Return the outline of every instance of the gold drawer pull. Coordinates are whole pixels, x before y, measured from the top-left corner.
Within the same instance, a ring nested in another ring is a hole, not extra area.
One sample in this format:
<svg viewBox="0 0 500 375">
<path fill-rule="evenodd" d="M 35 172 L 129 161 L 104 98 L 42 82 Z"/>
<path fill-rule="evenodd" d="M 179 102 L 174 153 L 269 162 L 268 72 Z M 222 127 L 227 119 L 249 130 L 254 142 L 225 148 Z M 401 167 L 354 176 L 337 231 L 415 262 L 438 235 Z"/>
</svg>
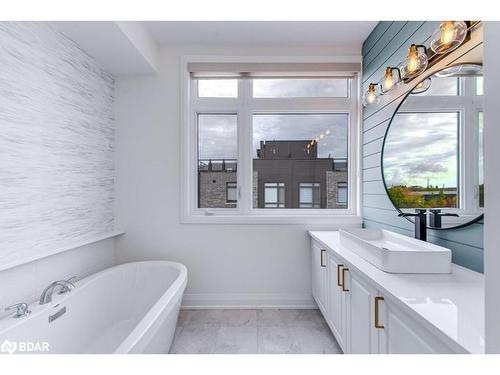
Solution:
<svg viewBox="0 0 500 375">
<path fill-rule="evenodd" d="M 341 273 L 340 269 L 345 266 L 342 264 L 338 264 L 337 267 L 337 286 L 341 287 L 342 285 L 340 278 L 340 273 Z"/>
<path fill-rule="evenodd" d="M 326 252 L 326 250 L 325 249 L 321 249 L 320 258 L 320 263 L 321 267 L 326 267 L 326 264 L 324 262 L 324 255 Z"/>
<path fill-rule="evenodd" d="M 384 325 L 379 324 L 379 301 L 384 301 L 384 297 L 382 297 L 378 296 L 374 298 L 374 312 L 375 316 L 374 323 L 375 328 L 379 329 L 383 329 L 385 328 Z"/>
<path fill-rule="evenodd" d="M 342 291 L 347 292 L 349 292 L 349 288 L 348 290 L 345 286 L 345 272 L 350 270 L 347 268 L 343 268 L 342 271 Z"/>
</svg>

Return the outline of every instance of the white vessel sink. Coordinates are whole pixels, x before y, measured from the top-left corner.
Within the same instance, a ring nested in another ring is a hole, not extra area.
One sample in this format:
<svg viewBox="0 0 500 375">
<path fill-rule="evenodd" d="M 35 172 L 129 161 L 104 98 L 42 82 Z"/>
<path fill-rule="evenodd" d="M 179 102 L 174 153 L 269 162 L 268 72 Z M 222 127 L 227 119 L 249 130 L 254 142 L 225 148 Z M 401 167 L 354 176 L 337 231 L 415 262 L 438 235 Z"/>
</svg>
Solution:
<svg viewBox="0 0 500 375">
<path fill-rule="evenodd" d="M 347 249 L 355 253 L 378 268 L 386 272 L 393 273 L 428 273 L 432 274 L 441 273 L 451 273 L 451 253 L 450 249 L 381 229 L 350 229 L 348 230 L 340 230 L 340 242 Z"/>
</svg>

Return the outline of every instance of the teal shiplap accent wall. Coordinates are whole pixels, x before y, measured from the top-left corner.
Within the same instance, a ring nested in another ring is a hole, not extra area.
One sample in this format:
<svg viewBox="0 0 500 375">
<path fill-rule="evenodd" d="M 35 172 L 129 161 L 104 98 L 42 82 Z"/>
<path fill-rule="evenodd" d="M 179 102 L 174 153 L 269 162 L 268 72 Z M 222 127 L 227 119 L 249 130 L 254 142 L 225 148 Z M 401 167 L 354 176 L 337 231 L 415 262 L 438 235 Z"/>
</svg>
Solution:
<svg viewBox="0 0 500 375">
<path fill-rule="evenodd" d="M 381 228 L 407 235 L 413 236 L 413 226 L 407 219 L 397 217 L 397 212 L 387 196 L 382 179 L 381 164 L 381 154 L 384 136 L 394 111 L 406 94 L 417 82 L 411 82 L 383 96 L 381 102 L 373 106 L 366 107 L 363 112 L 362 162 L 364 228 Z M 405 57 L 410 44 L 428 44 L 433 31 L 438 28 L 440 22 L 400 21 L 384 21 L 379 23 L 366 40 L 362 47 L 363 61 L 362 88 L 364 93 L 370 82 L 379 82 L 387 66 L 397 66 Z M 453 252 L 452 262 L 482 273 L 484 266 L 483 254 L 483 223 L 477 223 L 461 229 L 441 231 L 428 231 L 428 241 L 450 248 Z M 475 37 L 430 69 L 429 73 L 452 63 L 482 61 L 482 28 Z"/>
</svg>

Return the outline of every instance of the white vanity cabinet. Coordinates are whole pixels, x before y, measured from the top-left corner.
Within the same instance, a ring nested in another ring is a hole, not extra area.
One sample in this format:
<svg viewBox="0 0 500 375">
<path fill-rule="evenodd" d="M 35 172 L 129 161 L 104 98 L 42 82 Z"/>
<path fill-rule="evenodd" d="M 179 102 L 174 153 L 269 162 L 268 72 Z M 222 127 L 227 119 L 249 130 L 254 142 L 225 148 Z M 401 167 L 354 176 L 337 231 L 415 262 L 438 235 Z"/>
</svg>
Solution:
<svg viewBox="0 0 500 375">
<path fill-rule="evenodd" d="M 321 247 L 318 243 L 311 241 L 312 265 L 312 292 L 313 296 L 316 301 L 321 312 L 325 315 L 327 314 L 327 258 L 326 249 Z"/>
<path fill-rule="evenodd" d="M 331 252 L 327 252 L 327 257 L 328 261 L 327 266 L 328 282 L 327 286 L 328 302 L 328 308 L 325 317 L 337 340 L 341 348 L 345 348 L 347 344 L 346 342 L 347 332 L 347 317 L 348 313 L 347 309 L 348 305 L 347 301 L 348 295 L 344 289 L 341 281 L 342 275 L 342 271 L 344 266 Z"/>
<path fill-rule="evenodd" d="M 416 322 L 410 317 L 404 313 L 392 302 L 385 300 L 381 309 L 384 311 L 381 317 L 384 327 L 380 332 L 379 347 L 379 353 L 388 354 L 433 354 L 459 352 L 448 347 L 441 342 L 429 331 Z"/>
<path fill-rule="evenodd" d="M 377 290 L 371 285 L 363 280 L 363 278 L 350 271 L 343 271 L 346 275 L 344 281 L 348 290 L 348 295 L 350 315 L 349 319 L 350 327 L 349 346 L 348 353 L 365 354 L 379 353 L 379 332 L 384 328 L 380 324 L 379 310 L 382 300 Z"/>
<path fill-rule="evenodd" d="M 345 353 L 379 353 L 379 347 L 378 329 L 374 327 L 375 320 L 373 315 L 375 311 L 374 302 L 378 294 L 377 290 L 351 272 L 332 251 L 328 251 L 317 242 L 311 241 L 312 259 L 312 294 L 339 344 Z"/>
<path fill-rule="evenodd" d="M 397 354 L 464 353 L 483 351 L 483 334 L 480 321 L 469 322 L 477 316 L 472 309 L 477 305 L 466 301 L 467 305 L 459 305 L 451 303 L 451 299 L 462 298 L 460 291 L 463 286 L 467 285 L 468 290 L 474 289 L 473 299 L 480 302 L 481 279 L 470 271 L 457 269 L 454 275 L 442 275 L 428 276 L 432 281 L 420 277 L 389 274 L 374 268 L 356 255 L 341 246 L 334 235 L 325 235 L 321 242 L 311 235 L 312 267 L 312 294 L 328 324 L 344 353 L 363 354 L 376 353 Z M 450 284 L 457 282 L 455 294 L 448 296 Z M 327 246 L 329 239 L 333 245 Z"/>
</svg>

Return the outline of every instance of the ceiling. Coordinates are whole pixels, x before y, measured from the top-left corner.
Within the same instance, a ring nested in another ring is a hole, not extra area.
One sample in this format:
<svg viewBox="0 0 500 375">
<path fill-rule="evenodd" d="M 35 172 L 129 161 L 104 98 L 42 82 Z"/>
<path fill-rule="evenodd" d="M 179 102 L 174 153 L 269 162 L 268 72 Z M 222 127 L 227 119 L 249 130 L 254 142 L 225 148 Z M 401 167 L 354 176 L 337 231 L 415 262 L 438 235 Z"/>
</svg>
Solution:
<svg viewBox="0 0 500 375">
<path fill-rule="evenodd" d="M 115 75 L 156 74 L 159 65 L 158 57 L 159 45 L 208 44 L 250 46 L 274 46 L 278 45 L 293 46 L 327 46 L 335 48 L 349 47 L 345 50 L 361 52 L 361 45 L 376 25 L 377 21 L 324 21 L 318 22 L 272 21 L 155 21 L 68 21 L 53 23 L 57 28 L 77 43 L 90 55 L 100 62 L 107 71 Z"/>
<path fill-rule="evenodd" d="M 209 44 L 213 43 L 224 44 L 248 44 L 273 45 L 277 44 L 296 45 L 313 45 L 338 44 L 342 45 L 355 44 L 361 46 L 364 41 L 379 21 L 324 21 L 320 22 L 302 21 L 204 21 L 154 21 L 152 22 L 143 22 L 144 26 L 148 29 L 156 41 L 160 44 L 182 44 L 186 43 Z"/>
</svg>

